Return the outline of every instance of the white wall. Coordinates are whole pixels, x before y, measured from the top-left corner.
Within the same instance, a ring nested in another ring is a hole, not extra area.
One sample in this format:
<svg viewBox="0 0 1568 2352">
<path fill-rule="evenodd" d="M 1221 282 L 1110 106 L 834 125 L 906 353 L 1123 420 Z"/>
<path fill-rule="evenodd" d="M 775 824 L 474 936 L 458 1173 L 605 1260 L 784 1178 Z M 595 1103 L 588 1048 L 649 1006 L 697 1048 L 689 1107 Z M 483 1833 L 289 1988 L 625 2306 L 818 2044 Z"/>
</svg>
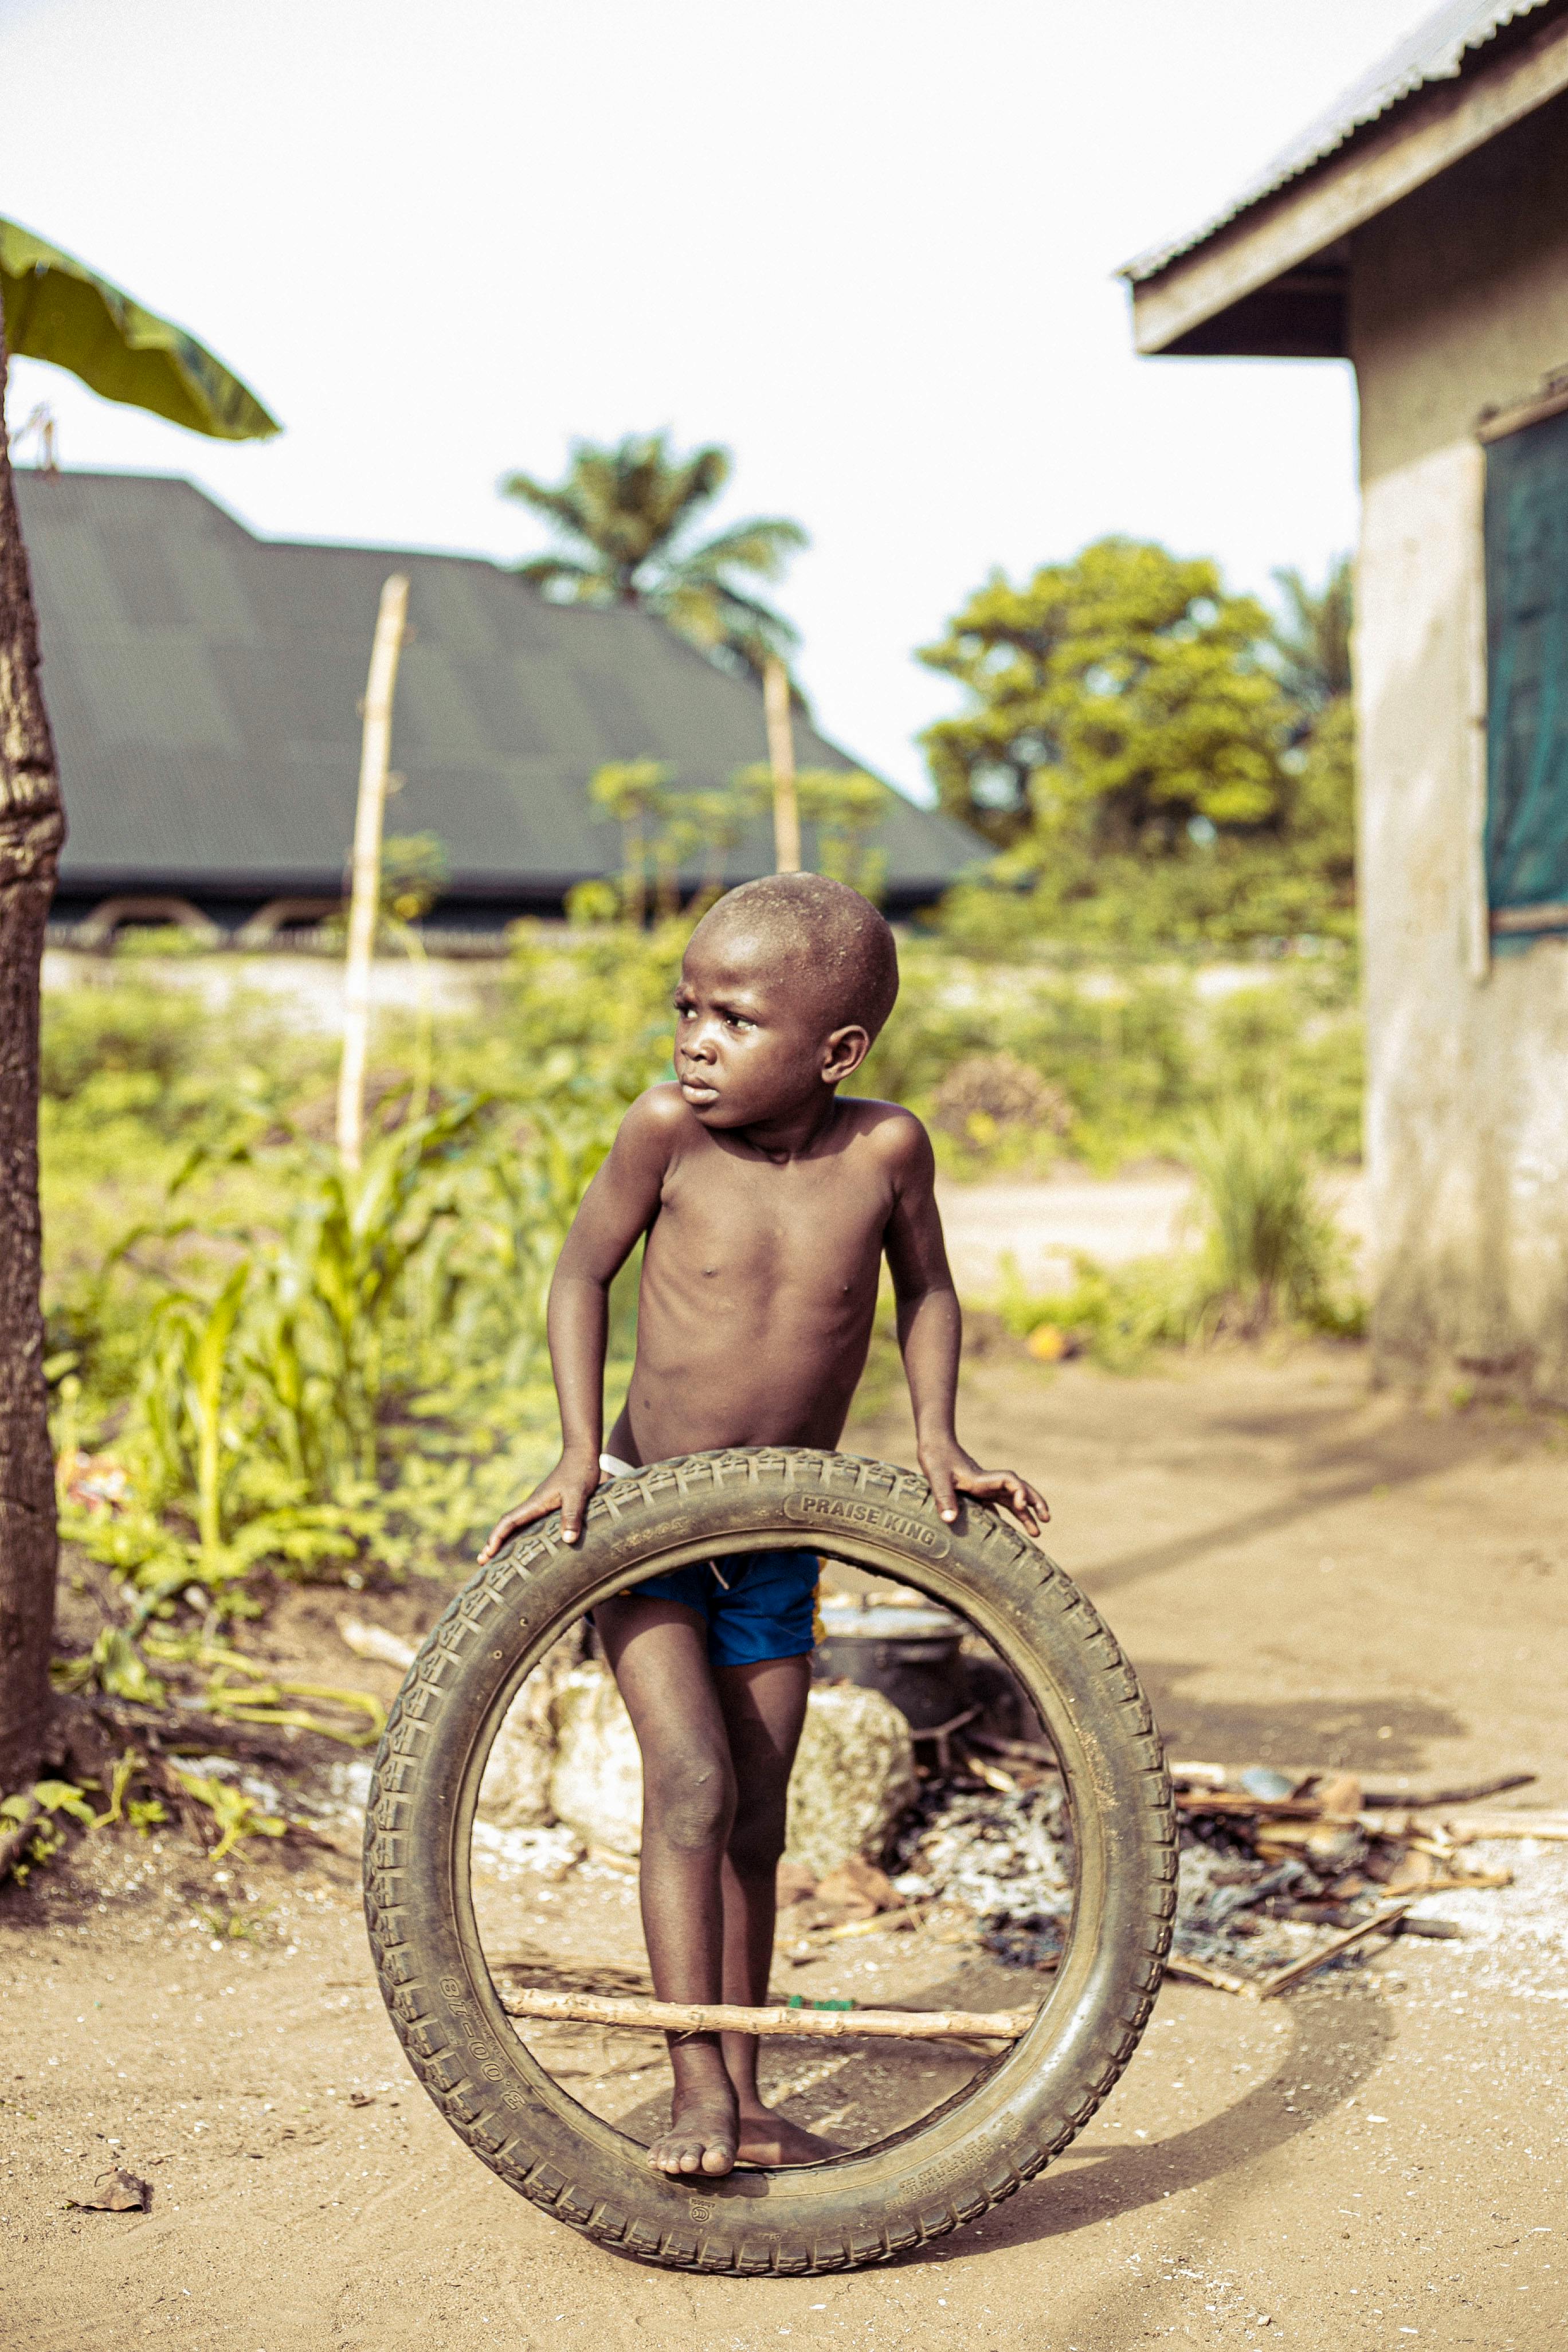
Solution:
<svg viewBox="0 0 1568 2352">
<path fill-rule="evenodd" d="M 1568 941 L 1548 940 L 1492 962 L 1486 953 L 1479 875 L 1484 784 L 1484 617 L 1479 541 L 1483 457 L 1474 432 L 1481 411 L 1524 402 L 1568 362 L 1568 105 L 1557 101 L 1358 234 L 1353 245 L 1352 341 L 1361 390 L 1363 515 L 1358 580 L 1357 682 L 1363 782 L 1361 876 L 1369 1045 L 1367 1135 L 1376 1357 L 1384 1377 L 1444 1384 L 1476 1378 L 1568 1401 Z"/>
</svg>

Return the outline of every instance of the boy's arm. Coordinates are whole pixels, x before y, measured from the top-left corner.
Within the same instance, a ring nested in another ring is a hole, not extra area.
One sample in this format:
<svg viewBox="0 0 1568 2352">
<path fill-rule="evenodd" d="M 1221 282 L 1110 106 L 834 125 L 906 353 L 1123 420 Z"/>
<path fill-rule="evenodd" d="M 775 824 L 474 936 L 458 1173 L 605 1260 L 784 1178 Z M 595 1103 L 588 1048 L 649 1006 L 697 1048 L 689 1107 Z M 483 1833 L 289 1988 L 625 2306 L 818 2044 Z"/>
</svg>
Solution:
<svg viewBox="0 0 1568 2352">
<path fill-rule="evenodd" d="M 1033 1536 L 1051 1516 L 1045 1499 L 1028 1482 L 1011 1471 L 984 1471 L 960 1444 L 955 1431 L 955 1403 L 962 1328 L 961 1310 L 950 1271 L 934 1191 L 935 1164 L 930 1139 L 917 1119 L 900 1121 L 896 1202 L 883 1241 L 897 1297 L 898 1333 L 915 1418 L 918 1460 L 933 1490 L 943 1520 L 956 1520 L 960 1493 L 1005 1503 Z"/>
<path fill-rule="evenodd" d="M 561 1459 L 526 1501 L 503 1515 L 479 1557 L 484 1565 L 518 1529 L 560 1508 L 563 1540 L 574 1544 L 580 1537 L 586 1503 L 602 1479 L 599 1462 L 603 1426 L 603 1379 L 606 1347 L 609 1286 L 658 1213 L 665 1173 L 684 1108 L 671 1090 L 655 1089 L 634 1104 L 620 1126 L 613 1149 L 584 1195 L 558 1261 L 550 1290 L 547 1329 L 562 1427 Z"/>
</svg>

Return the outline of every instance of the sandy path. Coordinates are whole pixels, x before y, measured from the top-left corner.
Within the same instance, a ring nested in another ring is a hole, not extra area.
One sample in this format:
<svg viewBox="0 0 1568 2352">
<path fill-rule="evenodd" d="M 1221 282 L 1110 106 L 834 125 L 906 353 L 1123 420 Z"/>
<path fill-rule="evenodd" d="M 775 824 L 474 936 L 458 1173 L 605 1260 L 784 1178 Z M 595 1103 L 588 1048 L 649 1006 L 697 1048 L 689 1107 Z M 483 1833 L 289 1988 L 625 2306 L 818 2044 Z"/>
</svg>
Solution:
<svg viewBox="0 0 1568 2352">
<path fill-rule="evenodd" d="M 1190 1238 L 1191 1181 L 1184 1173 L 1173 1172 L 1101 1181 L 1081 1177 L 1044 1182 L 942 1183 L 938 1192 L 949 1250 L 961 1294 L 981 1300 L 991 1297 L 1004 1279 L 1009 1257 L 1029 1290 L 1042 1295 L 1071 1286 L 1075 1257 L 1081 1253 L 1110 1266 L 1184 1246 Z M 1322 1196 L 1358 1254 L 1364 1245 L 1367 1217 L 1364 1180 L 1359 1171 L 1334 1171 L 1322 1181 Z"/>
<path fill-rule="evenodd" d="M 125 1852 L 150 1873 L 136 1895 L 110 1896 L 69 1874 L 0 1897 L 5 2282 L 0 2342 L 36 2352 L 118 2352 L 167 2344 L 187 2352 L 465 2352 L 476 2343 L 602 2352 L 671 2343 L 725 2352 L 800 2344 L 893 2352 L 1116 2352 L 1164 2340 L 1206 2346 L 1550 2347 L 1564 2343 L 1563 2021 L 1568 2000 L 1568 1869 L 1524 1852 L 1517 1890 L 1466 1901 L 1474 1932 L 1463 1945 L 1405 1945 L 1267 2009 L 1173 1983 L 1123 2084 L 1057 2168 L 980 2225 L 888 2270 L 816 2281 L 694 2279 L 632 2267 L 546 2221 L 491 2178 L 452 2137 L 405 2073 L 372 1985 L 348 1865 L 247 1857 L 225 1895 L 249 1881 L 269 1912 L 255 1946 L 212 1943 L 189 1905 L 214 1900 L 210 1874 L 187 1853 Z M 1553 1775 L 1530 1794 L 1562 1803 L 1563 1456 L 1552 1429 L 1479 1417 L 1434 1423 L 1362 1398 L 1356 1354 L 1315 1351 L 1273 1367 L 1235 1358 L 1141 1381 L 983 1364 L 968 1386 L 967 1435 L 982 1454 L 1013 1453 L 1058 1498 L 1057 1549 L 1102 1602 L 1151 1683 L 1176 1741 L 1231 1756 L 1343 1757 L 1382 1775 L 1535 1764 Z M 61 2202 L 116 2158 L 156 2184 L 150 2215 L 64 2212 Z M 630 1890 L 591 1881 L 579 1886 L 584 1950 L 624 1949 Z M 837 1962 L 847 1990 L 898 1991 L 902 1939 L 881 1937 Z M 900 1454 L 908 1434 L 894 1417 L 853 1440 Z"/>
</svg>

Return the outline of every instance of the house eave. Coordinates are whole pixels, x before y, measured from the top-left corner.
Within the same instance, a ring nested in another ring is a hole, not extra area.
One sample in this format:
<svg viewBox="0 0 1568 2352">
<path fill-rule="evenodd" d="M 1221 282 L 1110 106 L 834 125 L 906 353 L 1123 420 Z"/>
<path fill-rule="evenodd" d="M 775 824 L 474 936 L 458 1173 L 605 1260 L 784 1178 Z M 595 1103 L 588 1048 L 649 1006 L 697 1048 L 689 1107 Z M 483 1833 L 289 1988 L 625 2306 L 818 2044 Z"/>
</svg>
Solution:
<svg viewBox="0 0 1568 2352">
<path fill-rule="evenodd" d="M 1344 283 L 1352 233 L 1568 89 L 1568 16 L 1554 20 L 1503 57 L 1490 58 L 1455 81 L 1428 86 L 1292 184 L 1260 201 L 1151 274 L 1133 262 L 1120 273 L 1131 285 L 1135 347 L 1141 355 L 1348 357 Z"/>
</svg>

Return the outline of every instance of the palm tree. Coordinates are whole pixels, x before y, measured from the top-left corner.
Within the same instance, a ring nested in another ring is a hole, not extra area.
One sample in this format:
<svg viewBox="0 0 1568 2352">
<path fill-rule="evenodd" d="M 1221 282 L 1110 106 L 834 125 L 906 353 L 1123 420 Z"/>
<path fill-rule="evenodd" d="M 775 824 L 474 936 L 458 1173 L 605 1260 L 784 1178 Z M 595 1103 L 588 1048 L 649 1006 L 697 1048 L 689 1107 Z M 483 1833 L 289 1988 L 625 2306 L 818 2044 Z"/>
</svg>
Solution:
<svg viewBox="0 0 1568 2352">
<path fill-rule="evenodd" d="M 1313 590 L 1298 569 L 1282 567 L 1273 573 L 1287 608 L 1272 632 L 1280 681 L 1305 715 L 1307 729 L 1331 704 L 1352 689 L 1351 643 L 1353 594 L 1352 560 L 1346 554 L 1331 562 L 1321 590 Z"/>
<path fill-rule="evenodd" d="M 671 454 L 665 433 L 626 436 L 613 447 L 577 441 L 565 479 L 554 488 L 520 471 L 505 478 L 500 488 L 549 521 L 560 536 L 561 550 L 521 564 L 519 573 L 557 602 L 630 605 L 654 612 L 703 652 L 739 658 L 758 674 L 770 656 L 783 656 L 797 643 L 797 633 L 783 615 L 737 584 L 737 574 L 773 582 L 780 576 L 789 554 L 809 543 L 799 524 L 779 518 L 754 519 L 693 545 L 690 536 L 695 520 L 726 485 L 732 467 L 728 450 L 702 446 L 682 459 Z"/>
</svg>

